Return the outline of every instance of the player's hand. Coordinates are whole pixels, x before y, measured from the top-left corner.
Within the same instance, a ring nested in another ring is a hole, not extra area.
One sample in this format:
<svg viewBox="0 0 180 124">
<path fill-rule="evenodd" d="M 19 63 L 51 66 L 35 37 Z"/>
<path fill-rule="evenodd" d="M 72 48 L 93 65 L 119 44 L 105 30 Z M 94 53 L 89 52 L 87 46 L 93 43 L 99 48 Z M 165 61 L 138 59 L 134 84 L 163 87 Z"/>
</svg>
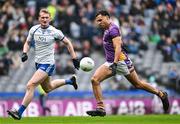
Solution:
<svg viewBox="0 0 180 124">
<path fill-rule="evenodd" d="M 80 63 L 79 59 L 75 58 L 77 59 L 72 59 L 74 67 L 78 70 L 79 70 L 80 64 Z"/>
<path fill-rule="evenodd" d="M 23 51 L 21 58 L 22 62 L 25 62 L 28 58 L 27 53 L 24 53 Z"/>
<path fill-rule="evenodd" d="M 116 75 L 117 63 L 113 63 L 113 64 L 109 66 L 110 70 L 112 70 L 112 75 Z"/>
</svg>

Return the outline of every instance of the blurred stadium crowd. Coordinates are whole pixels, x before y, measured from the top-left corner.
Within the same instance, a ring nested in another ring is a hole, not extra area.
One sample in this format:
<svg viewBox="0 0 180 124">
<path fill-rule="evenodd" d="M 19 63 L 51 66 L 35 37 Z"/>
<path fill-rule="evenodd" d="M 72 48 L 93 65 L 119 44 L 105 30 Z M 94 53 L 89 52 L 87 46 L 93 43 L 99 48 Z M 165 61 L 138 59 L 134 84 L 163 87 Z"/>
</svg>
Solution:
<svg viewBox="0 0 180 124">
<path fill-rule="evenodd" d="M 124 43 L 132 60 L 133 60 L 137 70 L 143 78 L 169 88 L 170 87 L 178 91 L 180 88 L 180 37 L 180 0 L 0 0 L 0 79 L 0 83 L 4 83 L 8 80 L 10 84 L 11 79 L 6 79 L 7 76 L 18 76 L 11 73 L 20 69 L 28 71 L 33 69 L 29 68 L 25 68 L 22 64 L 20 60 L 21 51 L 30 27 L 38 23 L 37 19 L 39 10 L 44 7 L 50 11 L 52 19 L 52 25 L 63 31 L 65 35 L 72 39 L 75 50 L 78 52 L 78 56 L 81 58 L 85 56 L 98 56 L 98 60 L 103 60 L 102 35 L 100 30 L 96 29 L 94 21 L 95 14 L 98 10 L 107 9 L 112 16 L 112 21 L 121 27 L 122 34 Z M 62 56 L 68 56 L 67 51 L 63 44 L 56 43 L 55 47 L 57 55 L 57 65 L 56 74 L 61 75 L 65 75 L 75 73 L 70 58 L 66 57 L 62 60 Z M 132 88 L 122 84 L 128 84 L 126 83 L 116 83 L 119 82 L 126 82 L 119 76 L 117 76 L 111 80 L 113 89 Z M 83 76 L 83 74 L 78 72 L 79 76 Z M 21 74 L 16 78 L 22 78 Z"/>
</svg>

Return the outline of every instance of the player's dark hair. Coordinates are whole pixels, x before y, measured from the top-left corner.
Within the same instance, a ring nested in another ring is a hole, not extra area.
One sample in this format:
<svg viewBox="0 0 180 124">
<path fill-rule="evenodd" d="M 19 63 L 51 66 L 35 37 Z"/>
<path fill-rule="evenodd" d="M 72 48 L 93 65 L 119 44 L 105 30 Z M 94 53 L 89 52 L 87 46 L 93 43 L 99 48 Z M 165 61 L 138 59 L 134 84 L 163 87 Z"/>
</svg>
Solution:
<svg viewBox="0 0 180 124">
<path fill-rule="evenodd" d="M 97 17 L 99 15 L 108 16 L 110 19 L 110 14 L 105 10 L 101 10 L 98 12 L 97 13 L 95 17 Z"/>
</svg>

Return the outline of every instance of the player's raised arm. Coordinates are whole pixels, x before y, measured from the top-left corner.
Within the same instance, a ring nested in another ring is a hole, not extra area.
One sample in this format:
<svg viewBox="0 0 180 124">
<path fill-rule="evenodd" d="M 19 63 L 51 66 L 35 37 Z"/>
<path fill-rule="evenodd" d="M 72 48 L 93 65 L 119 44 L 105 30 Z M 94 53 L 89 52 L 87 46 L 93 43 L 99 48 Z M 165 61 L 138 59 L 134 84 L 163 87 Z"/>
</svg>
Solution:
<svg viewBox="0 0 180 124">
<path fill-rule="evenodd" d="M 79 65 L 80 67 L 79 62 L 79 61 L 75 52 L 73 46 L 71 42 L 68 38 L 65 37 L 63 40 L 63 42 L 66 46 L 68 48 L 68 52 L 69 51 L 73 61 L 74 67 L 77 69 L 79 69 Z"/>
</svg>

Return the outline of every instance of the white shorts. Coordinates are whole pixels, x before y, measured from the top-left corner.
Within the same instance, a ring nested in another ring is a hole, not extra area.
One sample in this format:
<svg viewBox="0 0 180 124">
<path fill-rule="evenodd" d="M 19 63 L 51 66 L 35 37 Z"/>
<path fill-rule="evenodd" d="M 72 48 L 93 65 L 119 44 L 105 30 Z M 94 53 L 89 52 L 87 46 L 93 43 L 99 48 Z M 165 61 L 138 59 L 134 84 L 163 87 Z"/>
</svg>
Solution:
<svg viewBox="0 0 180 124">
<path fill-rule="evenodd" d="M 117 66 L 116 74 L 123 75 L 127 75 L 131 73 L 134 69 L 134 67 L 131 60 L 130 59 L 126 59 L 128 60 L 118 61 Z M 106 62 L 102 65 L 108 66 L 108 67 L 114 63 Z"/>
</svg>

